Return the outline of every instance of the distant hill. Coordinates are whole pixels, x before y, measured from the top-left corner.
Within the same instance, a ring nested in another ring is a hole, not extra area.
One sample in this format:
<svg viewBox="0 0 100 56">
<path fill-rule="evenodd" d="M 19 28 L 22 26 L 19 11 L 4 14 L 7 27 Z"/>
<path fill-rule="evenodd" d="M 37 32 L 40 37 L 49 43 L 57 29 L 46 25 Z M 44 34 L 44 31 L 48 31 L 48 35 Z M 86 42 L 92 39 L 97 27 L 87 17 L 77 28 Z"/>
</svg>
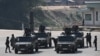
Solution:
<svg viewBox="0 0 100 56">
<path fill-rule="evenodd" d="M 82 23 L 82 18 L 80 13 L 79 13 L 77 8 L 70 8 L 67 6 L 41 6 L 41 9 L 39 8 L 35 10 L 34 9 L 35 16 L 34 14 L 35 18 L 34 16 L 35 27 L 37 27 L 41 24 L 42 24 L 49 27 L 61 27 L 62 26 L 63 27 L 69 25 L 77 24 L 81 25 Z M 23 18 L 19 20 L 20 19 L 12 18 L 4 18 L 0 17 L 0 25 L 1 27 L 0 28 L 3 29 L 22 29 L 22 23 L 24 23 L 24 26 L 27 27 L 29 22 L 30 21 L 26 18 Z"/>
</svg>

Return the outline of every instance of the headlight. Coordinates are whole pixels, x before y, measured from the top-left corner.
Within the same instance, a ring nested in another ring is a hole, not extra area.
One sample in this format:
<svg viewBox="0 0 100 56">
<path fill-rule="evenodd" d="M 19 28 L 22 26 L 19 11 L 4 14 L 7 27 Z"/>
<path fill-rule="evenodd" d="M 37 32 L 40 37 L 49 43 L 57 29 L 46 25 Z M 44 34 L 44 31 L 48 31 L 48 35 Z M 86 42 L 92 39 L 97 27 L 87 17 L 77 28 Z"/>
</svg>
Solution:
<svg viewBox="0 0 100 56">
<path fill-rule="evenodd" d="M 67 45 L 70 47 L 72 45 Z"/>
</svg>

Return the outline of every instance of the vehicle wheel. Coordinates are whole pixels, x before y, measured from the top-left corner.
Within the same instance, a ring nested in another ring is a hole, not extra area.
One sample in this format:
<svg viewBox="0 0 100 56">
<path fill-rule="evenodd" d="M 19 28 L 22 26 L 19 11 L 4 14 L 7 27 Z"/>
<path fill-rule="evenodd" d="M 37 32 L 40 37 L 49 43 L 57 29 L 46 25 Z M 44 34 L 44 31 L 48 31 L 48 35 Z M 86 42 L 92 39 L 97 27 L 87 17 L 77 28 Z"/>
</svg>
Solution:
<svg viewBox="0 0 100 56">
<path fill-rule="evenodd" d="M 15 50 L 15 54 L 18 54 L 18 50 L 16 48 Z"/>
<path fill-rule="evenodd" d="M 76 53 L 74 52 L 78 49 L 74 49 L 73 48 L 72 53 Z"/>
<path fill-rule="evenodd" d="M 77 48 L 74 50 L 77 51 Z"/>
<path fill-rule="evenodd" d="M 45 48 L 49 47 L 47 46 L 49 45 L 45 44 Z"/>
<path fill-rule="evenodd" d="M 82 45 L 84 48 L 84 41 Z"/>
<path fill-rule="evenodd" d="M 75 53 L 75 50 L 72 50 L 72 53 Z"/>
<path fill-rule="evenodd" d="M 84 43 L 83 42 L 80 46 L 82 49 L 84 47 Z"/>
<path fill-rule="evenodd" d="M 38 52 L 38 48 L 35 48 L 35 52 Z"/>
<path fill-rule="evenodd" d="M 30 53 L 33 53 L 34 52 L 32 48 L 30 51 Z"/>
<path fill-rule="evenodd" d="M 38 52 L 38 45 L 36 45 L 35 50 L 35 52 Z"/>
<path fill-rule="evenodd" d="M 59 53 L 59 49 L 56 49 L 56 52 Z"/>
</svg>

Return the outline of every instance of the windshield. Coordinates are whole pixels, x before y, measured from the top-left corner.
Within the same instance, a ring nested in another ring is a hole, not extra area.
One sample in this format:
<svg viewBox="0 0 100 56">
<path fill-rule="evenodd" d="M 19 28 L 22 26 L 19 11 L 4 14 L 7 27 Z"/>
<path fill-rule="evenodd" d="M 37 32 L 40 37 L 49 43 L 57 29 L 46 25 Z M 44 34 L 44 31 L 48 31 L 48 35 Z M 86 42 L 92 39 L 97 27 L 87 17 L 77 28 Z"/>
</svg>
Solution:
<svg viewBox="0 0 100 56">
<path fill-rule="evenodd" d="M 76 37 L 80 38 L 84 35 L 81 34 L 77 34 Z"/>
<path fill-rule="evenodd" d="M 76 37 L 82 37 L 83 35 L 83 33 L 72 33 L 75 34 Z"/>
<path fill-rule="evenodd" d="M 47 38 L 49 36 L 45 33 L 38 33 L 37 32 L 36 37 L 41 38 Z"/>
<path fill-rule="evenodd" d="M 69 37 L 62 37 L 64 36 L 60 37 L 59 36 L 58 41 L 66 41 L 71 42 L 75 40 L 75 38 L 71 36 Z"/>
<path fill-rule="evenodd" d="M 20 42 L 31 42 L 32 41 L 32 37 L 19 37 L 15 39 L 17 40 L 15 41 Z"/>
</svg>

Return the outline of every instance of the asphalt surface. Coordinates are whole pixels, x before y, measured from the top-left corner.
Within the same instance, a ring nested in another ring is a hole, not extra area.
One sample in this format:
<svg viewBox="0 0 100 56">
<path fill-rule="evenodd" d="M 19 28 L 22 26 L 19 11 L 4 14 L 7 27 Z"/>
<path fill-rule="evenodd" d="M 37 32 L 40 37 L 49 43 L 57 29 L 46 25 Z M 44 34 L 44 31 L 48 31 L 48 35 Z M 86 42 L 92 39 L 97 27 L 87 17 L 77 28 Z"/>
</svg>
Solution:
<svg viewBox="0 0 100 56">
<path fill-rule="evenodd" d="M 39 52 L 35 53 L 23 53 L 15 54 L 13 49 L 12 51 L 11 49 L 12 53 L 7 52 L 9 53 L 5 53 L 5 41 L 7 36 L 11 37 L 11 33 L 12 35 L 14 32 L 15 36 L 19 36 L 23 35 L 23 31 L 15 30 L 0 30 L 0 56 L 100 56 L 100 32 L 91 32 L 92 38 L 92 47 L 86 48 L 87 47 L 83 48 L 79 48 L 77 52 L 76 53 L 64 52 L 57 54 L 54 49 L 54 43 L 52 48 L 43 48 L 39 49 Z M 98 43 L 97 41 L 98 45 L 98 49 L 96 52 L 93 45 L 94 36 L 97 35 L 98 37 Z M 56 37 L 59 36 L 61 32 L 62 31 L 52 31 L 52 37 L 58 38 Z M 86 33 L 87 32 L 84 32 L 84 37 Z M 53 43 L 53 42 L 52 41 L 52 43 Z M 86 44 L 85 45 L 86 47 Z"/>
</svg>

